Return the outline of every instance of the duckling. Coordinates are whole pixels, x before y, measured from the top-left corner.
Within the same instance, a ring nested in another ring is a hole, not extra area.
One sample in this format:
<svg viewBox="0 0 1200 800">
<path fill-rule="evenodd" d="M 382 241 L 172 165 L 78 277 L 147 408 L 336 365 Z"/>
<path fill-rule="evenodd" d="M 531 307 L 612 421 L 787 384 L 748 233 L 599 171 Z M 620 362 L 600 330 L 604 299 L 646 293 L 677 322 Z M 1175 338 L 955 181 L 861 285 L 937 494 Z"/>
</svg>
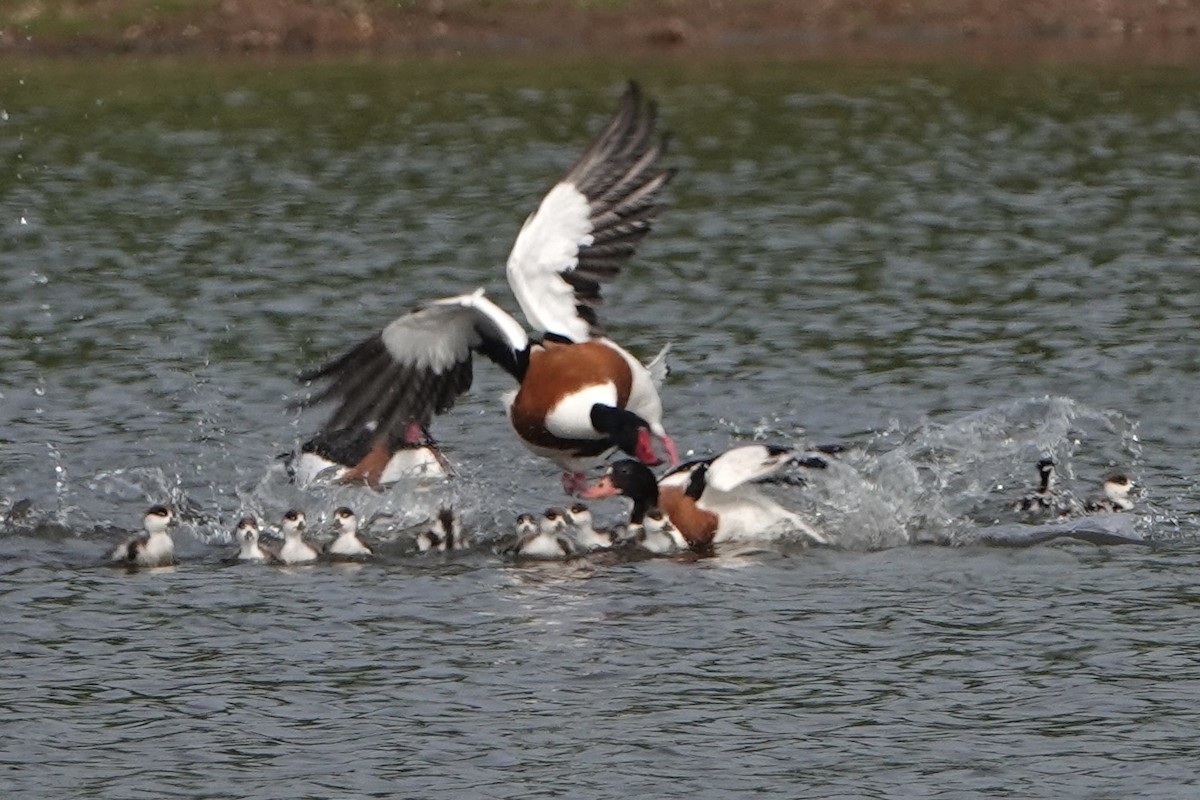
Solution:
<svg viewBox="0 0 1200 800">
<path fill-rule="evenodd" d="M 275 555 L 275 560 L 285 565 L 310 563 L 318 559 L 318 552 L 304 540 L 303 535 L 306 528 L 306 515 L 301 511 L 294 509 L 290 509 L 283 515 L 281 529 L 284 539 L 283 545 Z"/>
<path fill-rule="evenodd" d="M 257 521 L 252 517 L 248 516 L 241 519 L 235 527 L 234 538 L 239 545 L 239 551 L 226 561 L 232 562 L 264 562 L 271 559 L 272 555 L 259 543 L 260 531 Z"/>
<path fill-rule="evenodd" d="M 656 555 L 668 555 L 688 550 L 689 546 L 685 538 L 675 527 L 660 508 L 655 506 L 647 510 L 636 539 L 633 540 L 636 545 Z"/>
<path fill-rule="evenodd" d="M 131 566 L 160 567 L 174 564 L 174 544 L 168 528 L 175 523 L 175 514 L 163 505 L 156 505 L 148 509 L 143 518 L 144 534 L 128 539 L 112 551 L 110 558 L 111 562 L 127 564 Z"/>
<path fill-rule="evenodd" d="M 424 530 L 420 531 L 417 536 L 418 551 L 433 551 L 443 552 L 467 549 L 471 543 L 469 538 L 462 531 L 461 523 L 457 515 L 452 509 L 442 508 L 436 518 L 429 519 Z"/>
<path fill-rule="evenodd" d="M 1090 497 L 1085 504 L 1085 510 L 1094 513 L 1111 513 L 1131 510 L 1134 506 L 1134 502 L 1130 495 L 1135 487 L 1134 483 L 1125 473 L 1112 473 L 1103 480 L 1103 496 Z"/>
<path fill-rule="evenodd" d="M 566 510 L 567 521 L 573 528 L 573 539 L 580 548 L 590 551 L 611 548 L 619 542 L 615 531 L 611 529 L 594 529 L 592 514 L 587 505 L 582 503 L 575 503 Z"/>
<path fill-rule="evenodd" d="M 536 530 L 521 535 L 511 553 L 517 557 L 550 560 L 559 560 L 573 557 L 579 553 L 578 545 L 570 538 L 565 513 L 560 508 L 551 508 L 546 510 L 537 524 Z M 518 532 L 529 524 L 523 521 L 526 514 L 518 518 Z"/>
<path fill-rule="evenodd" d="M 1056 464 L 1052 458 L 1044 457 L 1037 462 L 1039 477 L 1038 488 L 1024 496 L 1016 505 L 1016 510 L 1028 516 L 1065 516 L 1078 512 L 1078 502 L 1069 497 L 1058 492 L 1054 487 L 1056 472 Z"/>
<path fill-rule="evenodd" d="M 338 557 L 360 558 L 372 555 L 373 551 L 360 536 L 358 519 L 354 511 L 347 507 L 343 506 L 336 509 L 333 515 L 333 525 L 337 534 L 334 540 L 325 545 L 324 552 L 328 555 Z"/>
</svg>

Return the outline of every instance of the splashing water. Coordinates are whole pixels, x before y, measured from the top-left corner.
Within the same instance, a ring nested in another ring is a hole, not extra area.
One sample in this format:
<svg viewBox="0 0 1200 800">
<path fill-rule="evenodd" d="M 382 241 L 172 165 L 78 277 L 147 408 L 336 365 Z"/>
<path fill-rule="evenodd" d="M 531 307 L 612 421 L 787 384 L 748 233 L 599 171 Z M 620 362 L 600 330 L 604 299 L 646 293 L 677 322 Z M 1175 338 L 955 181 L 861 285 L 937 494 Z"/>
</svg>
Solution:
<svg viewBox="0 0 1200 800">
<path fill-rule="evenodd" d="M 894 422 L 828 459 L 827 469 L 805 471 L 804 488 L 791 490 L 783 501 L 847 549 L 877 549 L 910 544 L 1027 544 L 1042 541 L 1051 528 L 1025 525 L 1014 508 L 1017 500 L 1036 485 L 1035 463 L 1042 457 L 1052 457 L 1067 491 L 1080 497 L 1096 493 L 1100 476 L 1116 466 L 1136 476 L 1142 456 L 1136 423 L 1116 412 L 1096 410 L 1067 397 L 1043 397 L 1002 403 L 945 423 L 927 421 L 907 426 Z M 158 467 L 115 468 L 69 482 L 61 454 L 51 447 L 57 507 L 50 515 L 20 506 L 21 514 L 0 515 L 8 532 L 53 529 L 56 535 L 129 528 L 128 520 L 105 517 L 103 509 L 125 507 L 131 502 L 168 503 L 180 511 L 181 531 L 206 545 L 229 544 L 234 521 L 249 513 L 268 527 L 274 526 L 289 507 L 305 510 L 318 539 L 328 524 L 328 513 L 342 504 L 354 508 L 373 539 L 407 543 L 416 528 L 446 507 L 454 508 L 466 526 L 487 540 L 510 527 L 512 488 L 480 465 L 458 464 L 459 477 L 448 483 L 404 482 L 379 493 L 363 487 L 318 481 L 303 487 L 293 483 L 281 463 L 270 464 L 265 471 L 239 475 L 239 486 L 213 485 L 208 475 Z M 1122 514 L 1113 535 L 1132 540 L 1153 528 L 1155 541 L 1180 533 L 1179 520 L 1143 497 L 1133 513 Z M 794 438 L 800 431 L 793 425 L 776 431 L 766 421 L 741 434 L 757 440 Z M 16 497 L 6 504 L 17 509 Z"/>
<path fill-rule="evenodd" d="M 1095 410 L 1070 398 L 1046 397 L 1015 401 L 987 408 L 946 424 L 928 422 L 908 431 L 897 423 L 830 461 L 829 468 L 812 475 L 805 493 L 810 515 L 845 547 L 873 549 L 911 543 L 965 544 L 993 540 L 998 527 L 1018 522 L 1013 505 L 1035 484 L 1035 462 L 1047 455 L 1055 460 L 1061 478 L 1094 494 L 1101 474 L 1115 465 L 1135 474 L 1142 457 L 1135 424 L 1117 412 Z"/>
</svg>

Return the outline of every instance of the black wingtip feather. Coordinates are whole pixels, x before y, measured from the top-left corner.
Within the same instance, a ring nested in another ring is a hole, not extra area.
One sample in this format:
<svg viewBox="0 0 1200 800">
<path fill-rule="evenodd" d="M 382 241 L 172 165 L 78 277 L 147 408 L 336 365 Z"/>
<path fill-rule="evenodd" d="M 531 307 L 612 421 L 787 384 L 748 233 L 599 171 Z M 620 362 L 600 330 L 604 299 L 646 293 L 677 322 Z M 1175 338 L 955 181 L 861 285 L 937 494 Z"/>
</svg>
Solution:
<svg viewBox="0 0 1200 800">
<path fill-rule="evenodd" d="M 676 169 L 661 167 L 659 163 L 671 140 L 667 134 L 657 134 L 658 108 L 654 102 L 645 100 L 639 83 L 630 79 L 611 119 L 567 174 L 566 178 L 589 200 L 592 242 L 579 250 L 575 271 L 589 280 L 571 280 L 569 270 L 562 275 L 575 291 L 576 306 L 594 336 L 603 332 L 593 307 L 602 301 L 597 282 L 612 279 L 632 256 L 641 240 L 652 228 L 662 207 L 659 197 L 663 188 L 675 177 Z"/>
</svg>

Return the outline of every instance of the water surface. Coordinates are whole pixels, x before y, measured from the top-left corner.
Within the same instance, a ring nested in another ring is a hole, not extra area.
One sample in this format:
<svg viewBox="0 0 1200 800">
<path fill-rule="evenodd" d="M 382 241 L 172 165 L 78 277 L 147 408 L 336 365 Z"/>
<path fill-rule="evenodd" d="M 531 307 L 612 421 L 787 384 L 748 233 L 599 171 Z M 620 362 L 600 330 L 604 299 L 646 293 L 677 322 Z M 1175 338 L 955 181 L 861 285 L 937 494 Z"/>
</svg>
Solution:
<svg viewBox="0 0 1200 800">
<path fill-rule="evenodd" d="M 751 792 L 780 797 L 1187 797 L 1194 791 L 1196 491 L 1194 401 L 1200 222 L 1200 76 L 1181 70 L 957 70 L 767 66 L 754 70 L 376 64 L 205 68 L 161 65 L 19 65 L 17 88 L 0 99 L 0 279 L 7 302 L 0 323 L 0 542 L 4 559 L 3 769 L 9 797 L 727 796 Z M 646 358 L 670 341 L 675 369 L 663 391 L 668 427 L 684 448 L 703 455 L 747 439 L 848 445 L 831 469 L 772 491 L 838 537 L 840 549 L 779 548 L 712 558 L 513 566 L 493 552 L 517 512 L 563 502 L 553 468 L 528 458 L 505 427 L 498 399 L 508 379 L 482 364 L 473 391 L 434 428 L 461 474 L 448 490 L 373 496 L 356 489 L 297 490 L 280 477 L 274 461 L 321 422 L 286 410 L 295 372 L 353 343 L 420 301 L 484 286 L 511 311 L 502 265 L 519 224 L 601 124 L 630 73 L 659 101 L 678 173 L 661 223 L 607 297 L 603 316 L 613 334 Z M 319 523 L 341 501 L 386 517 L 371 532 L 386 537 L 449 498 L 482 542 L 463 558 L 420 558 L 401 534 L 376 564 L 279 570 L 221 566 L 234 519 L 302 504 Z M 1152 546 L 987 548 L 980 537 L 1019 523 L 1011 511 L 1043 454 L 1055 456 L 1071 489 L 1089 494 L 1107 470 L 1128 470 L 1146 491 L 1121 525 Z M 98 566 L 99 557 L 155 501 L 187 508 L 177 569 L 129 574 Z"/>
</svg>

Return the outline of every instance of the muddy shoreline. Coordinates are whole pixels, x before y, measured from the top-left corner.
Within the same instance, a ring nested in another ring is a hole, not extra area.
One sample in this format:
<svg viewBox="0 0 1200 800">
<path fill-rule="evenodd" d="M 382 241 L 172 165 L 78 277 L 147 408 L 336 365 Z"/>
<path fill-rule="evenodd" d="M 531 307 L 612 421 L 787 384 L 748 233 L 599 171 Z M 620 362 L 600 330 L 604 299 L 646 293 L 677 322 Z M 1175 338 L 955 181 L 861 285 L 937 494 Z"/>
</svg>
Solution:
<svg viewBox="0 0 1200 800">
<path fill-rule="evenodd" d="M 708 56 L 845 60 L 971 60 L 1106 61 L 1126 59 L 1152 63 L 1200 63 L 1200 0 L 812 0 L 808 2 L 753 0 L 420 0 L 399 3 L 370 0 L 221 0 L 164 6 L 141 0 L 55 3 L 31 0 L 0 10 L 0 55 L 58 56 L 131 55 L 223 56 L 277 54 L 413 56 L 529 55 L 654 56 L 684 59 Z"/>
</svg>

